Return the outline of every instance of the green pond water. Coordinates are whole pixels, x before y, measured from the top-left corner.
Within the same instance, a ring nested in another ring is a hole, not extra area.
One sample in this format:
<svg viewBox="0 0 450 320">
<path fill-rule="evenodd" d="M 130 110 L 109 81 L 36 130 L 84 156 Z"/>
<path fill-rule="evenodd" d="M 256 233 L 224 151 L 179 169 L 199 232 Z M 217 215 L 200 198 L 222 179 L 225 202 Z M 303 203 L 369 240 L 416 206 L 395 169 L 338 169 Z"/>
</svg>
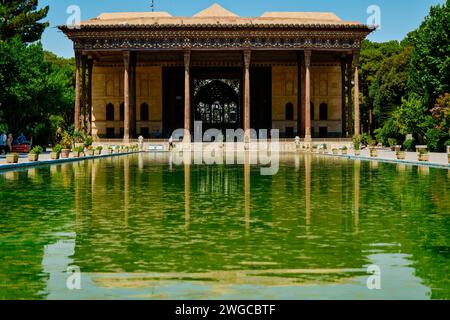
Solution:
<svg viewBox="0 0 450 320">
<path fill-rule="evenodd" d="M 136 154 L 0 173 L 0 299 L 340 299 L 450 299 L 450 174 L 447 170 L 359 161 L 312 155 L 286 155 L 281 158 L 278 175 L 262 176 L 258 165 L 193 165 L 172 163 L 169 154 Z M 367 271 L 372 264 L 380 269 L 381 290 L 368 290 L 367 283 L 373 275 Z M 68 273 L 68 267 L 80 269 L 81 275 L 75 274 Z M 69 290 L 71 284 L 80 283 L 81 290 Z"/>
</svg>

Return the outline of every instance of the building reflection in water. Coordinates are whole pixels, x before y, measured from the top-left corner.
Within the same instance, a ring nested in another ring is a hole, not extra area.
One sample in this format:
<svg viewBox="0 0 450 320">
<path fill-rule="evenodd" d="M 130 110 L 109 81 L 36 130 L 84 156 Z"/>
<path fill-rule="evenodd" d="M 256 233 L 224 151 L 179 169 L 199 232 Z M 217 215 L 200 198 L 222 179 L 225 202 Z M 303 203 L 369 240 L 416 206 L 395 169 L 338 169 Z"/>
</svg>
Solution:
<svg viewBox="0 0 450 320">
<path fill-rule="evenodd" d="M 130 200 L 129 196 L 130 180 L 129 182 L 130 176 L 130 158 L 128 157 L 124 157 L 123 164 L 124 162 L 124 214 L 125 226 L 128 227 L 129 211 Z"/>
<path fill-rule="evenodd" d="M 191 165 L 190 161 L 186 161 L 184 164 L 184 175 L 185 195 L 184 194 L 185 202 L 185 230 L 187 231 L 189 230 L 190 220 L 190 191 L 191 185 L 190 187 L 191 171 Z"/>
<path fill-rule="evenodd" d="M 304 155 L 305 163 L 305 197 L 306 201 L 305 205 L 306 217 L 306 223 L 307 231 L 309 231 L 308 229 L 310 225 L 311 219 L 311 171 L 312 161 L 311 156 L 310 154 L 306 154 Z"/>
<path fill-rule="evenodd" d="M 250 163 L 249 154 L 247 151 L 245 155 L 244 170 L 244 199 L 245 229 L 247 235 L 249 234 L 250 228 L 250 222 L 251 214 L 250 216 L 251 204 L 250 206 L 251 196 L 250 187 L 251 181 L 250 177 L 251 169 Z"/>
<path fill-rule="evenodd" d="M 354 216 L 355 232 L 359 234 L 359 211 L 360 191 L 360 176 L 361 164 L 361 160 L 355 160 L 354 163 L 354 212 Z"/>
</svg>

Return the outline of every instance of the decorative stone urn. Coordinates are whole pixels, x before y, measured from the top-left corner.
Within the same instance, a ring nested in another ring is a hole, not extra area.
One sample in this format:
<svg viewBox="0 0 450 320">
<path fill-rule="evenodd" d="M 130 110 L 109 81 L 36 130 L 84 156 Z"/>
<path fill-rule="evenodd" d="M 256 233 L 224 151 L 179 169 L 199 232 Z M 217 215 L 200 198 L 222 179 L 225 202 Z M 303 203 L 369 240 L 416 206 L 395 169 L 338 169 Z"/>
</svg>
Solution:
<svg viewBox="0 0 450 320">
<path fill-rule="evenodd" d="M 419 153 L 418 157 L 418 161 L 423 162 L 428 162 L 429 160 L 429 154 L 427 153 Z"/>
<path fill-rule="evenodd" d="M 39 154 L 33 153 L 29 153 L 28 155 L 28 159 L 30 162 L 34 162 L 38 161 L 39 157 Z"/>
<path fill-rule="evenodd" d="M 52 160 L 56 160 L 60 158 L 60 153 L 58 152 L 52 152 L 50 153 L 50 157 Z"/>
<path fill-rule="evenodd" d="M 406 155 L 405 151 L 396 151 L 396 156 L 398 160 L 405 160 L 406 156 Z"/>
<path fill-rule="evenodd" d="M 69 149 L 64 149 L 62 150 L 60 155 L 62 159 L 70 158 L 69 157 L 69 155 L 71 150 Z"/>
<path fill-rule="evenodd" d="M 18 163 L 18 159 L 19 157 L 18 153 L 9 153 L 6 155 L 6 159 L 7 163 Z"/>
<path fill-rule="evenodd" d="M 334 155 L 338 155 L 338 149 L 332 149 L 333 156 Z"/>
<path fill-rule="evenodd" d="M 360 156 L 361 152 L 360 150 L 355 150 L 354 152 L 355 156 Z"/>
<path fill-rule="evenodd" d="M 370 150 L 370 156 L 373 157 L 377 157 L 378 155 L 377 149 L 373 147 L 371 147 Z"/>
</svg>

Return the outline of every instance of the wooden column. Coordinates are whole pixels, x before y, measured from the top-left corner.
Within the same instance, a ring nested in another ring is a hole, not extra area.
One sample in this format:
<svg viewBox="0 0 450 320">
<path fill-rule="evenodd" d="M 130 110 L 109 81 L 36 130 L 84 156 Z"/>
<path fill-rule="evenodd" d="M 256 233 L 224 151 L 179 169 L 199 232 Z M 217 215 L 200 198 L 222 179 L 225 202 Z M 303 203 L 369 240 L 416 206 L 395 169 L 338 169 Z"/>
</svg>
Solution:
<svg viewBox="0 0 450 320">
<path fill-rule="evenodd" d="M 360 112 L 359 91 L 359 52 L 354 52 L 353 56 L 354 74 L 354 135 L 356 136 L 360 135 Z"/>
<path fill-rule="evenodd" d="M 131 73 L 130 66 L 131 68 L 130 59 L 131 55 L 129 51 L 123 52 L 124 66 L 124 135 L 123 139 L 124 143 L 128 143 L 130 138 L 130 83 L 130 71 Z"/>
<path fill-rule="evenodd" d="M 80 96 L 80 75 L 81 57 L 81 53 L 76 51 L 75 56 L 76 64 L 75 85 L 75 101 L 74 120 L 74 124 L 75 130 L 79 130 L 80 126 L 80 103 L 81 105 Z"/>
<path fill-rule="evenodd" d="M 311 138 L 311 90 L 310 81 L 311 83 L 310 76 L 311 54 L 311 50 L 305 50 L 304 54 L 305 56 L 305 141 L 309 142 L 309 141 L 313 140 Z"/>
<path fill-rule="evenodd" d="M 190 95 L 190 69 L 191 51 L 187 49 L 184 53 L 185 80 L 185 92 L 184 111 L 185 115 L 184 128 L 184 142 L 186 143 L 190 143 L 191 141 L 190 126 L 191 122 L 191 118 Z"/>
<path fill-rule="evenodd" d="M 349 136 L 352 136 L 353 132 L 353 111 L 352 90 L 352 64 L 351 59 L 347 61 L 347 131 Z"/>
<path fill-rule="evenodd" d="M 244 65 L 244 142 L 249 144 L 250 140 L 250 75 L 251 53 L 251 49 L 247 49 L 243 51 Z"/>
<path fill-rule="evenodd" d="M 86 103 L 87 101 L 86 96 L 87 98 L 86 91 L 86 78 L 87 60 L 87 56 L 83 55 L 82 54 L 81 63 L 81 91 L 82 89 L 81 98 L 81 127 L 80 125 L 82 131 L 86 132 Z"/>
<path fill-rule="evenodd" d="M 297 136 L 301 137 L 302 131 L 302 123 L 303 119 L 302 110 L 302 79 L 302 59 L 301 52 L 297 52 L 297 105 Z"/>
<path fill-rule="evenodd" d="M 130 137 L 132 138 L 136 138 L 137 136 L 136 117 L 136 55 L 133 51 L 130 54 Z"/>
<path fill-rule="evenodd" d="M 92 81 L 93 63 L 93 59 L 89 58 L 87 62 L 88 74 L 87 96 L 88 116 L 88 134 L 92 136 Z"/>
<path fill-rule="evenodd" d="M 341 58 L 341 102 L 342 106 L 341 110 L 342 132 L 342 137 L 346 136 L 346 84 L 346 80 L 345 82 L 346 76 L 346 63 L 345 58 Z"/>
</svg>

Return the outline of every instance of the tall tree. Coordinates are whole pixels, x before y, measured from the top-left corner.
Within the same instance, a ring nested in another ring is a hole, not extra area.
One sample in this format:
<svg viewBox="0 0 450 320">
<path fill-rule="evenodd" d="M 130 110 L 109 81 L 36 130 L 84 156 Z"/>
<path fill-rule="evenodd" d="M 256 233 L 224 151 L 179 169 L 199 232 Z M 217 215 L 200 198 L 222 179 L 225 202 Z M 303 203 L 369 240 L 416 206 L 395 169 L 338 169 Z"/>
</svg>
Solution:
<svg viewBox="0 0 450 320">
<path fill-rule="evenodd" d="M 432 107 L 439 96 L 450 92 L 450 0 L 447 0 L 444 4 L 431 7 L 430 12 L 412 38 L 414 48 L 412 54 L 410 69 L 410 74 L 408 86 L 411 91 L 425 98 L 424 102 L 428 108 Z"/>
<path fill-rule="evenodd" d="M 38 10 L 38 0 L 0 0 L 0 40 L 7 40 L 17 36 L 24 42 L 27 43 L 34 42 L 40 39 L 45 29 L 50 24 L 47 22 L 39 22 L 47 16 L 49 9 L 49 5 Z"/>
</svg>

